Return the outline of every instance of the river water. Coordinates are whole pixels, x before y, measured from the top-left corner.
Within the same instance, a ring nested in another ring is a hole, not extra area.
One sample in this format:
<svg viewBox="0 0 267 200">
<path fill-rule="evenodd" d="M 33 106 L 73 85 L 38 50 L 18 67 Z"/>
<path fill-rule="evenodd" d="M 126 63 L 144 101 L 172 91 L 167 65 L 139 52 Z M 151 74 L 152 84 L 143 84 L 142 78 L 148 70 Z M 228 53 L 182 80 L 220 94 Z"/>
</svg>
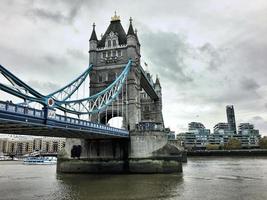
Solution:
<svg viewBox="0 0 267 200">
<path fill-rule="evenodd" d="M 247 158 L 231 157 L 215 157 L 211 158 L 203 157 L 197 158 L 189 158 L 188 163 L 183 166 L 184 171 L 181 175 L 174 174 L 134 175 L 108 175 L 56 174 L 56 166 L 35 166 L 24 165 L 20 162 L 4 161 L 0 161 L 0 200 L 29 200 L 33 199 L 44 200 L 92 200 L 96 199 L 105 200 L 124 200 L 128 199 L 135 200 L 179 200 L 213 200 L 217 199 L 222 200 L 267 200 L 267 157 Z"/>
</svg>

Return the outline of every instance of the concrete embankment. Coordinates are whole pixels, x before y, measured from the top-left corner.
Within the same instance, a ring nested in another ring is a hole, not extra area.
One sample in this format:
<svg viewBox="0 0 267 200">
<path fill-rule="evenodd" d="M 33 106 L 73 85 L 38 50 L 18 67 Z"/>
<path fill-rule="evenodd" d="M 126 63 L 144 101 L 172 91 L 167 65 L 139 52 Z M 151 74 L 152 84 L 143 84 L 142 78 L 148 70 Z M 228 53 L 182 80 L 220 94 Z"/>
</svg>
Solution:
<svg viewBox="0 0 267 200">
<path fill-rule="evenodd" d="M 193 156 L 267 156 L 267 150 L 255 149 L 248 150 L 250 149 L 246 150 L 212 150 L 194 151 L 188 151 L 187 154 L 188 157 Z"/>
</svg>

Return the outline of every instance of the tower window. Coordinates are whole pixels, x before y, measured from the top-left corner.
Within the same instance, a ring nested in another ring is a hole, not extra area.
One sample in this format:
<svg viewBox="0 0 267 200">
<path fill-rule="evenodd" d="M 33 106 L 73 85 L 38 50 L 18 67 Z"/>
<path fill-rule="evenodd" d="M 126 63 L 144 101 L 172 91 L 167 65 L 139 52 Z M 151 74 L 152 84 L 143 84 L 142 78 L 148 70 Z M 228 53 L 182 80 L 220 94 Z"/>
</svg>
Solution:
<svg viewBox="0 0 267 200">
<path fill-rule="evenodd" d="M 117 45 L 116 40 L 113 40 L 113 47 L 115 47 Z"/>
<path fill-rule="evenodd" d="M 118 50 L 118 57 L 122 56 L 121 51 L 122 50 Z"/>
<path fill-rule="evenodd" d="M 117 75 L 113 72 L 109 72 L 108 77 L 108 81 L 112 81 L 115 80 L 116 76 Z"/>
<path fill-rule="evenodd" d="M 98 78 L 100 83 L 101 82 L 103 81 L 103 78 L 100 74 Z"/>
<path fill-rule="evenodd" d="M 111 40 L 108 40 L 108 47 L 111 47 Z"/>
</svg>

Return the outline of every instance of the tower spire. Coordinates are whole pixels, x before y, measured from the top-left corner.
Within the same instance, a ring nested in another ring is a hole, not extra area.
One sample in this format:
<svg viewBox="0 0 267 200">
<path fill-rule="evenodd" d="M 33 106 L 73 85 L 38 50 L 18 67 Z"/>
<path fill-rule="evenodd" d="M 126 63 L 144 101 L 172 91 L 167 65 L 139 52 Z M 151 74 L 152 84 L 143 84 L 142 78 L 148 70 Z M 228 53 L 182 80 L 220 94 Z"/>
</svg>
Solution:
<svg viewBox="0 0 267 200">
<path fill-rule="evenodd" d="M 134 30 L 132 25 L 132 21 L 133 21 L 131 16 L 129 20 L 130 22 L 129 28 L 127 34 L 128 35 L 135 35 Z"/>
<path fill-rule="evenodd" d="M 92 33 L 89 41 L 96 40 L 97 42 L 97 36 L 95 30 L 95 26 L 96 26 L 94 22 L 92 26 L 93 26 L 93 28 Z"/>
</svg>

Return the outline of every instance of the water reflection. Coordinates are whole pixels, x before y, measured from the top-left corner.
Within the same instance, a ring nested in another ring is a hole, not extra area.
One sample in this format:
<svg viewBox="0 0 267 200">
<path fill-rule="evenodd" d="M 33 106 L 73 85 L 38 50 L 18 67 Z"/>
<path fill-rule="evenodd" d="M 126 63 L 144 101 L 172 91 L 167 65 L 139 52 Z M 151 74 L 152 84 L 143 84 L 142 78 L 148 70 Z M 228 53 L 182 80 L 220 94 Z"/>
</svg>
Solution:
<svg viewBox="0 0 267 200">
<path fill-rule="evenodd" d="M 129 199 L 169 199 L 178 196 L 177 191 L 177 187 L 183 183 L 183 179 L 182 175 L 177 175 L 173 174 L 169 175 L 161 175 L 157 174 L 147 175 L 83 175 L 63 174 L 59 174 L 57 177 L 62 187 L 68 195 L 64 197 L 70 199 L 108 199 L 112 200 Z"/>
</svg>

